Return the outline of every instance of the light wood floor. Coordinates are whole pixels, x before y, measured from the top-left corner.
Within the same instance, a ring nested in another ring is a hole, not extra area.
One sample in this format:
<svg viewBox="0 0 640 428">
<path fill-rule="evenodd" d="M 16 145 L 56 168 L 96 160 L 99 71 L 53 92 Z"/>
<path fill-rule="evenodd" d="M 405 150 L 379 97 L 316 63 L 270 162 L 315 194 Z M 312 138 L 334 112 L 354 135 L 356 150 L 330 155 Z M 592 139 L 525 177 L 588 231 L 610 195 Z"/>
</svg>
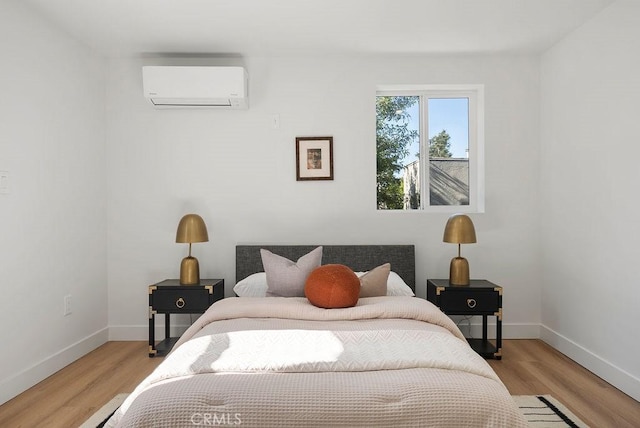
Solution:
<svg viewBox="0 0 640 428">
<path fill-rule="evenodd" d="M 491 366 L 503 381 L 512 395 L 538 395 L 549 394 L 559 400 L 588 425 L 593 428 L 640 428 L 640 403 L 617 389 L 540 340 L 505 340 L 503 344 L 503 356 L 501 361 L 489 360 Z"/>
<path fill-rule="evenodd" d="M 0 411 L 0 427 L 55 427 L 68 428 L 77 427 L 117 393 L 129 392 L 161 362 L 162 358 L 147 358 L 148 346 L 146 342 L 109 342 L 1 406 Z M 504 340 L 503 345 L 503 359 L 499 361 L 490 360 L 491 365 L 513 395 L 550 394 L 562 402 L 581 419 L 593 428 L 613 427 L 620 428 L 640 428 L 640 403 L 621 392 L 539 340 Z"/>
</svg>

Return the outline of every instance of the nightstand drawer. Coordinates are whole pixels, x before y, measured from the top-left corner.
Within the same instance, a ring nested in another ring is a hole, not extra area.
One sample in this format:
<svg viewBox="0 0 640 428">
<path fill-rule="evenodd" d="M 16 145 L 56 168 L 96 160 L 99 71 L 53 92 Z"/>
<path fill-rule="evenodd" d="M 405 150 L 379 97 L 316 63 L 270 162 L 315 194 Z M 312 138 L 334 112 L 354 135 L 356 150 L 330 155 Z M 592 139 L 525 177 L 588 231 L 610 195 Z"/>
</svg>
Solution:
<svg viewBox="0 0 640 428">
<path fill-rule="evenodd" d="M 500 297 L 498 292 L 494 291 L 481 291 L 475 290 L 472 292 L 465 292 L 460 290 L 452 291 L 447 290 L 440 293 L 439 300 L 439 305 L 445 313 L 452 314 L 465 314 L 469 313 L 476 314 L 493 314 L 499 310 L 500 306 Z"/>
<path fill-rule="evenodd" d="M 157 313 L 196 313 L 205 312 L 211 304 L 211 294 L 207 288 L 198 287 L 180 286 L 176 288 L 170 288 L 166 287 L 154 290 L 151 296 L 150 305 Z"/>
</svg>

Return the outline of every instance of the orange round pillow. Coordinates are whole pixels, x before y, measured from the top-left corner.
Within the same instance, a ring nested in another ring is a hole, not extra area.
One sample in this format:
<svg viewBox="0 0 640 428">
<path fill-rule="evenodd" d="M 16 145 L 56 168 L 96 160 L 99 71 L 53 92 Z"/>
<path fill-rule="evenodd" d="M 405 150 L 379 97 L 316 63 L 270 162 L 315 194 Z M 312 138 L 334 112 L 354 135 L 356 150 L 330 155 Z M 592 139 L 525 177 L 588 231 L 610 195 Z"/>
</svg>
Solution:
<svg viewBox="0 0 640 428">
<path fill-rule="evenodd" d="M 360 282 L 358 277 L 349 267 L 339 264 L 327 264 L 314 269 L 307 278 L 304 289 L 306 298 L 315 306 L 328 309 L 333 308 L 341 308 L 352 307 L 356 305 L 359 297 L 360 289 Z"/>
</svg>

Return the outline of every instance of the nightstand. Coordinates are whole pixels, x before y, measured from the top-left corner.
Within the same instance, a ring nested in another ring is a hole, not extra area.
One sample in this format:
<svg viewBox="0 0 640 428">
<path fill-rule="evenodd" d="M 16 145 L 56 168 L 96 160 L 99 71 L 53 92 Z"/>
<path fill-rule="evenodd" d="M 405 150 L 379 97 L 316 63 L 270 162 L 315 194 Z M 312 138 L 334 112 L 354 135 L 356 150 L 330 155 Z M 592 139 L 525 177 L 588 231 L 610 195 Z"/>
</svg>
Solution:
<svg viewBox="0 0 640 428">
<path fill-rule="evenodd" d="M 469 286 L 458 286 L 450 285 L 448 279 L 428 279 L 427 284 L 427 299 L 448 315 L 482 316 L 482 339 L 467 339 L 471 347 L 485 358 L 501 359 L 502 339 L 502 288 L 486 280 L 471 280 Z M 496 316 L 496 338 L 495 345 L 487 339 L 487 316 Z"/>
<path fill-rule="evenodd" d="M 180 285 L 179 279 L 169 279 L 149 286 L 149 357 L 166 355 L 179 338 L 170 336 L 170 314 L 197 314 L 204 313 L 214 302 L 224 298 L 224 279 L 201 279 L 198 285 Z M 155 344 L 155 314 L 164 314 L 165 326 L 165 340 Z"/>
</svg>

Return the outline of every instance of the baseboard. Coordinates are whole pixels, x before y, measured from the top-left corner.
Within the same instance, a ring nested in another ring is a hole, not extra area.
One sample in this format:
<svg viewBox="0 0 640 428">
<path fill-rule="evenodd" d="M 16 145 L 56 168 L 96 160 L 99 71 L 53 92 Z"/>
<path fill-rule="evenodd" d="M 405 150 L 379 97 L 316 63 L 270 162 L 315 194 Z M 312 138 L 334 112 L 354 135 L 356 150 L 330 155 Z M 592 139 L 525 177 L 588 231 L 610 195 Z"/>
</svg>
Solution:
<svg viewBox="0 0 640 428">
<path fill-rule="evenodd" d="M 148 341 L 149 337 L 149 326 L 133 325 L 110 326 L 109 328 L 108 341 Z M 170 329 L 171 335 L 173 337 L 178 337 L 182 335 L 190 325 L 178 324 L 180 325 L 172 325 Z M 155 336 L 157 341 L 165 339 L 164 323 L 156 323 Z"/>
<path fill-rule="evenodd" d="M 36 364 L 11 377 L 0 382 L 0 404 L 4 403 L 30 388 L 56 372 L 80 358 L 108 341 L 108 329 L 104 328 L 93 334 L 84 338 Z"/>
<path fill-rule="evenodd" d="M 540 339 L 540 324 L 508 323 L 502 323 L 502 339 Z M 477 320 L 478 316 L 471 319 L 470 330 L 466 319 L 461 317 L 453 316 L 452 317 L 462 332 L 467 337 L 478 338 L 482 337 L 482 325 L 481 320 Z M 496 327 L 495 322 L 488 322 L 487 327 L 488 339 L 496 339 Z"/>
<path fill-rule="evenodd" d="M 541 334 L 540 338 L 545 342 L 557 350 L 592 372 L 634 399 L 640 402 L 640 379 L 618 367 L 564 336 L 541 324 L 540 330 Z"/>
</svg>

